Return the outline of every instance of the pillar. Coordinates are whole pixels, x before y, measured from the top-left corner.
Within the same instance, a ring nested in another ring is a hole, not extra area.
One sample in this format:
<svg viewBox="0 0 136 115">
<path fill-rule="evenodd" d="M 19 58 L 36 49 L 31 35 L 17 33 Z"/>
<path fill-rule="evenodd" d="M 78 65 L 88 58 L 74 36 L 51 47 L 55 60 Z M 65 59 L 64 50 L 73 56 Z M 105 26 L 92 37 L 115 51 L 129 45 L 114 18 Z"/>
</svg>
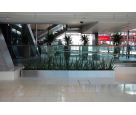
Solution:
<svg viewBox="0 0 136 115">
<path fill-rule="evenodd" d="M 94 34 L 95 40 L 94 41 L 94 45 L 98 45 L 98 32 L 95 32 Z"/>
<path fill-rule="evenodd" d="M 129 43 L 129 29 L 127 32 L 127 46 Z"/>
<path fill-rule="evenodd" d="M 36 35 L 35 39 L 36 43 L 35 43 L 37 46 L 37 24 L 35 24 L 35 30 L 36 28 L 35 33 L 35 37 Z"/>
</svg>

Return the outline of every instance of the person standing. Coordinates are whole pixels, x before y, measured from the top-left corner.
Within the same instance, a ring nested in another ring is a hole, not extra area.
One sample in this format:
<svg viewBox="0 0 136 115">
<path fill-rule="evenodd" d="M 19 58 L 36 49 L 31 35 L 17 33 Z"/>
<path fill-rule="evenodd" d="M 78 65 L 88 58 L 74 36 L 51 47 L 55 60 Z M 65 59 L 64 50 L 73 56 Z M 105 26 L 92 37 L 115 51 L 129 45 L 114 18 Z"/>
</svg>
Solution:
<svg viewBox="0 0 136 115">
<path fill-rule="evenodd" d="M 131 47 L 128 43 L 127 45 L 126 58 L 128 58 L 129 60 L 130 55 Z"/>
</svg>

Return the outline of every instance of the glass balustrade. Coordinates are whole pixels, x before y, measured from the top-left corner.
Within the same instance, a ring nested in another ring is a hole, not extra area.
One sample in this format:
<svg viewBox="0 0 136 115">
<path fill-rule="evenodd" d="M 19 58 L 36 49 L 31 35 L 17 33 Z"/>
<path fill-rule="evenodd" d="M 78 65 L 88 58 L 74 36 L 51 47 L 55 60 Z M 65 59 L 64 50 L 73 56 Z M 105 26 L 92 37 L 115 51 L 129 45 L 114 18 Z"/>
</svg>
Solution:
<svg viewBox="0 0 136 115">
<path fill-rule="evenodd" d="M 132 46 L 131 45 L 129 52 L 127 46 L 94 46 L 90 45 L 86 46 L 80 45 L 71 45 L 66 48 L 66 46 L 62 45 L 54 45 L 50 46 L 44 45 L 40 46 L 28 45 L 15 45 L 10 47 L 12 48 L 15 56 L 14 62 L 17 64 L 23 63 L 21 64 L 36 63 L 45 63 L 43 64 L 51 63 L 55 64 L 55 63 L 59 64 L 62 63 L 65 65 L 69 65 L 67 64 L 72 63 L 76 65 L 80 61 L 86 64 L 91 62 L 94 61 L 94 63 L 98 63 L 104 60 L 104 61 L 108 63 L 112 60 L 115 62 L 120 62 L 118 63 L 127 62 L 135 62 L 136 60 L 136 47 Z M 34 48 L 37 47 L 37 50 L 40 52 L 39 55 L 35 55 L 32 49 Z"/>
</svg>

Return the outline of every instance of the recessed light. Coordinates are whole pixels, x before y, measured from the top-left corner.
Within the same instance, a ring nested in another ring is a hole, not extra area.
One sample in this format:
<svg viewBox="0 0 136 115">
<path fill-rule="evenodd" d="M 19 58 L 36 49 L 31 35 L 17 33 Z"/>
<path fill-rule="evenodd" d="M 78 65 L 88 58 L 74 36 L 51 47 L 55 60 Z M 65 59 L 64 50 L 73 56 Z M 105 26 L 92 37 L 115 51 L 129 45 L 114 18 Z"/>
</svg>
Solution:
<svg viewBox="0 0 136 115">
<path fill-rule="evenodd" d="M 85 22 L 81 21 L 80 20 L 80 24 L 83 24 Z"/>
</svg>

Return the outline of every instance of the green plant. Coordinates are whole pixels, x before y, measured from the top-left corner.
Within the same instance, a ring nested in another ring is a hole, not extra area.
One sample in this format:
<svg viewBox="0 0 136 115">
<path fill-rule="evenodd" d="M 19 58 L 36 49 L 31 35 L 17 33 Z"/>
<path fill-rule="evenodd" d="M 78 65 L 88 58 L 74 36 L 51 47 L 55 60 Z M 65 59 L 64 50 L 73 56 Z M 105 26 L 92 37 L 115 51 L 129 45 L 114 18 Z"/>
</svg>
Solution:
<svg viewBox="0 0 136 115">
<path fill-rule="evenodd" d="M 117 33 L 116 33 L 112 35 L 112 38 L 113 44 L 117 46 L 121 44 L 122 37 L 121 34 Z"/>
<path fill-rule="evenodd" d="M 66 46 L 70 46 L 68 45 L 72 44 L 72 40 L 71 36 L 66 36 L 62 39 L 64 39 L 65 45 Z"/>
<path fill-rule="evenodd" d="M 71 36 L 65 36 L 64 39 L 65 44 L 64 49 L 64 54 L 66 67 L 69 68 L 69 64 L 70 54 L 70 47 L 69 46 L 72 42 Z"/>
<path fill-rule="evenodd" d="M 87 59 L 88 55 L 88 46 L 87 46 L 89 41 L 87 35 L 82 35 L 81 38 L 82 44 L 83 42 L 82 51 L 82 59 L 85 60 Z"/>
<path fill-rule="evenodd" d="M 71 44 L 72 44 L 72 40 L 71 36 L 65 36 L 64 39 L 65 45 L 68 46 Z"/>
<path fill-rule="evenodd" d="M 101 60 L 97 61 L 89 59 L 85 61 L 81 60 L 83 59 L 78 58 L 78 60 L 76 57 L 76 60 L 73 59 L 69 61 L 68 66 L 65 62 L 65 61 L 64 57 L 60 57 L 62 56 L 58 57 L 57 56 L 55 57 L 51 60 L 43 63 L 37 62 L 33 63 L 35 62 L 32 63 L 32 62 L 25 65 L 25 70 L 113 70 L 114 68 L 114 62 L 113 58 L 108 61 L 103 58 Z"/>
<path fill-rule="evenodd" d="M 117 56 L 115 55 L 120 54 L 120 49 L 119 45 L 121 44 L 121 41 L 123 37 L 120 35 L 122 34 L 116 33 L 112 35 L 113 44 L 115 45 L 114 50 L 114 56 Z"/>
<path fill-rule="evenodd" d="M 46 41 L 47 45 L 51 45 L 51 43 L 55 40 L 55 36 L 51 31 L 49 34 L 49 31 L 46 37 Z"/>
<path fill-rule="evenodd" d="M 87 36 L 88 35 L 82 35 L 81 37 L 81 41 L 82 41 L 84 46 L 87 45 L 88 45 L 89 40 Z"/>
</svg>

